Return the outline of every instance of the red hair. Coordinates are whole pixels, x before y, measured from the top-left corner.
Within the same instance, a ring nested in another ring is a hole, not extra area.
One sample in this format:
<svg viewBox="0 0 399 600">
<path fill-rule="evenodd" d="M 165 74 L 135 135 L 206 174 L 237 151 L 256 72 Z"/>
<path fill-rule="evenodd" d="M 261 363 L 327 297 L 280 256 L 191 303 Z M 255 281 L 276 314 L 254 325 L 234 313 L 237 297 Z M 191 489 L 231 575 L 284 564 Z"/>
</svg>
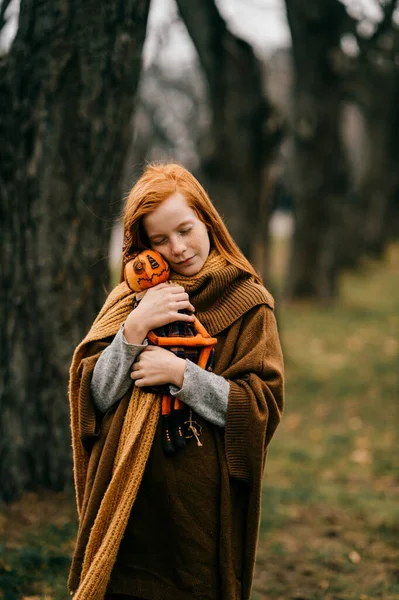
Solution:
<svg viewBox="0 0 399 600">
<path fill-rule="evenodd" d="M 128 194 L 124 210 L 124 230 L 125 234 L 123 252 L 123 265 L 127 261 L 133 252 L 145 248 L 149 248 L 150 244 L 143 226 L 143 217 L 152 212 L 164 201 L 175 193 L 180 193 L 207 228 L 211 245 L 230 263 L 254 277 L 258 283 L 263 283 L 254 268 L 245 257 L 229 233 L 221 217 L 212 203 L 208 195 L 197 179 L 184 167 L 175 163 L 154 163 L 147 165 L 142 175 Z"/>
</svg>

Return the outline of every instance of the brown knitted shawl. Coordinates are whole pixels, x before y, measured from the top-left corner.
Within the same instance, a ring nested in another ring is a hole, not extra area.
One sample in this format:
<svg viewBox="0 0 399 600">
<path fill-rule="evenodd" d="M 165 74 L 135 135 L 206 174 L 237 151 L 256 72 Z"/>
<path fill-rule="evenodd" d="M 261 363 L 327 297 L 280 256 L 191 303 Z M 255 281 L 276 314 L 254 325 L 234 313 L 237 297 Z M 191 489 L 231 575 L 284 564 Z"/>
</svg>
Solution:
<svg viewBox="0 0 399 600">
<path fill-rule="evenodd" d="M 130 399 L 125 400 L 126 410 L 118 442 L 112 471 L 101 501 L 83 553 L 80 582 L 68 582 L 76 600 L 101 600 L 104 596 L 126 524 L 140 485 L 156 429 L 159 415 L 159 406 L 156 395 L 146 393 L 133 386 Z M 227 262 L 223 257 L 212 251 L 200 272 L 191 278 L 171 273 L 171 280 L 183 285 L 196 309 L 196 314 L 212 336 L 225 329 L 254 306 L 265 303 L 273 307 L 273 299 L 263 286 L 256 284 L 252 277 Z M 81 388 L 91 383 L 83 378 L 81 366 L 86 358 L 90 357 L 93 343 L 113 337 L 132 309 L 134 294 L 123 281 L 110 294 L 87 335 L 75 351 L 71 365 L 69 390 L 76 496 L 81 530 L 89 500 L 84 496 L 88 478 L 92 480 L 89 467 L 90 451 L 82 438 L 80 423 L 85 420 L 85 408 L 80 401 Z"/>
</svg>

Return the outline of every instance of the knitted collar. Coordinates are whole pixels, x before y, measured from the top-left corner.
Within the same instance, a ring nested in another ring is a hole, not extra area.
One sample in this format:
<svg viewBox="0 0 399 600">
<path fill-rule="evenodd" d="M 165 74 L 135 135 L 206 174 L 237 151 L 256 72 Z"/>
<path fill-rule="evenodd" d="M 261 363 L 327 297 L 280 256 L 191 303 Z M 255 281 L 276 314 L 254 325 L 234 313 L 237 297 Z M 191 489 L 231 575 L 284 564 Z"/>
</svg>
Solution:
<svg viewBox="0 0 399 600">
<path fill-rule="evenodd" d="M 171 277 L 172 281 L 184 287 L 196 309 L 197 315 L 211 335 L 215 335 L 225 329 L 254 306 L 261 304 L 266 304 L 274 309 L 274 301 L 271 295 L 263 286 L 256 283 L 251 275 L 228 262 L 223 256 L 213 249 L 199 272 L 195 275 L 189 277 L 172 272 Z"/>
</svg>

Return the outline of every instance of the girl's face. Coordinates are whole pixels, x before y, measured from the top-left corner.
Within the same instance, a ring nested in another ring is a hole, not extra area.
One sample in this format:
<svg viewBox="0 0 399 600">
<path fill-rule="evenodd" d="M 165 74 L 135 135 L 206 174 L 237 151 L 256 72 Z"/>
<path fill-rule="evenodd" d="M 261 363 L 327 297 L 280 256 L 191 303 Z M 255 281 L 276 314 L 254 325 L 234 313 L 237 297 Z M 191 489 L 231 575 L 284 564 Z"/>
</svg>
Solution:
<svg viewBox="0 0 399 600">
<path fill-rule="evenodd" d="M 150 242 L 151 248 L 158 251 L 166 259 L 172 270 L 179 274 L 189 276 L 194 275 L 199 272 L 208 257 L 210 249 L 210 241 L 206 227 L 190 207 L 182 194 L 176 192 L 160 204 L 154 211 L 143 218 L 143 225 Z"/>
</svg>

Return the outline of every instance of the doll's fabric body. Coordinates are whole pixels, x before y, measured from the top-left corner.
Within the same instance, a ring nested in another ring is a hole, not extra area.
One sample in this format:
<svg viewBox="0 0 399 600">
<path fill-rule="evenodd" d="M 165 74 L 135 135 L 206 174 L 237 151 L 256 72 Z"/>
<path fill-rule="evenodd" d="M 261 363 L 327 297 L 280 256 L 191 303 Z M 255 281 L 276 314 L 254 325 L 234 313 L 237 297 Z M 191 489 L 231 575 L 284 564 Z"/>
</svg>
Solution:
<svg viewBox="0 0 399 600">
<path fill-rule="evenodd" d="M 159 345 L 170 351 L 180 358 L 189 360 L 205 369 L 211 371 L 214 359 L 214 346 L 217 340 L 211 337 L 197 319 L 195 323 L 176 321 L 157 328 L 147 334 L 148 342 L 153 345 Z M 182 450 L 186 447 L 186 439 L 195 437 L 201 447 L 200 437 L 201 429 L 192 417 L 192 411 L 186 407 L 178 397 L 171 398 L 169 384 L 158 386 L 143 388 L 148 391 L 162 394 L 161 409 L 161 417 L 163 429 L 162 443 L 165 453 L 171 455 L 177 451 Z M 131 262 L 142 266 L 146 260 L 147 270 L 150 275 L 152 265 L 158 268 L 162 258 L 153 250 L 151 255 L 146 256 L 147 250 L 137 255 Z M 125 268 L 125 275 L 128 270 L 134 274 L 134 267 L 127 264 Z M 143 290 L 139 295 L 140 299 L 136 300 L 137 305 L 145 294 Z M 169 266 L 163 261 L 163 265 Z"/>
<path fill-rule="evenodd" d="M 154 331 L 155 335 L 159 337 L 177 337 L 182 338 L 182 345 L 168 346 L 168 349 L 180 358 L 190 360 L 197 364 L 202 348 L 198 346 L 194 346 L 190 344 L 184 344 L 184 338 L 189 340 L 194 337 L 197 333 L 192 324 L 182 321 L 177 321 L 162 327 L 156 328 Z M 212 349 L 211 354 L 206 366 L 207 370 L 212 370 L 214 362 L 214 349 Z M 163 393 L 168 393 L 169 385 L 164 386 L 160 386 Z M 148 341 L 151 345 L 151 340 Z"/>
<path fill-rule="evenodd" d="M 157 337 L 164 338 L 181 338 L 181 345 L 167 346 L 167 349 L 174 353 L 178 358 L 187 359 L 196 364 L 197 364 L 203 347 L 194 345 L 189 342 L 197 335 L 197 332 L 191 323 L 182 321 L 176 321 L 165 326 L 154 329 L 153 332 Z M 152 391 L 164 394 L 169 394 L 169 384 L 148 388 Z M 213 347 L 206 365 L 206 369 L 210 371 L 212 370 L 214 363 L 214 350 Z M 150 338 L 149 340 L 149 344 L 153 344 Z M 186 339 L 189 343 L 184 343 Z"/>
<path fill-rule="evenodd" d="M 180 358 L 187 359 L 203 368 L 211 371 L 214 355 L 213 345 L 217 340 L 211 337 L 196 319 L 196 324 L 180 321 L 176 321 L 148 333 L 149 343 L 166 348 Z M 186 448 L 186 439 L 195 437 L 199 446 L 203 445 L 200 440 L 201 429 L 193 419 L 191 410 L 178 398 L 170 396 L 170 386 L 168 385 L 146 388 L 150 391 L 162 393 L 161 412 L 161 418 L 163 429 L 163 437 L 162 442 L 165 453 L 171 455 Z M 172 345 L 178 342 L 180 345 Z"/>
</svg>

